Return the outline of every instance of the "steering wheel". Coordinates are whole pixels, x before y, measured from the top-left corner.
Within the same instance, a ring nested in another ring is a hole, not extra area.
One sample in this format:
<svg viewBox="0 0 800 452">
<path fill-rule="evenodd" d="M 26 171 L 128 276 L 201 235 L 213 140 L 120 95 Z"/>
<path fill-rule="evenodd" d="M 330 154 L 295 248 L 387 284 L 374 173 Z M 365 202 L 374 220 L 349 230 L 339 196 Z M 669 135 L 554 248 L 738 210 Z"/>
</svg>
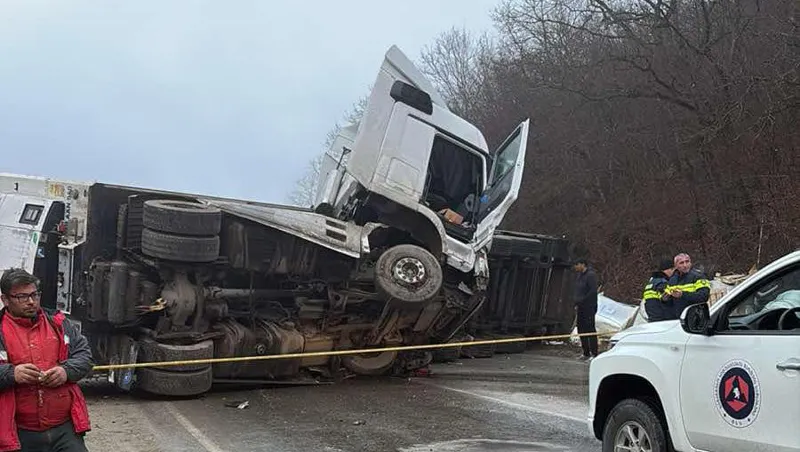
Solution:
<svg viewBox="0 0 800 452">
<path fill-rule="evenodd" d="M 800 311 L 800 307 L 793 307 L 783 312 L 778 321 L 778 329 L 782 331 L 785 330 L 800 328 L 800 320 L 797 315 Z M 784 322 L 788 319 L 790 314 L 794 314 L 794 317 L 791 319 L 795 322 L 795 326 L 789 328 L 785 328 Z"/>
</svg>

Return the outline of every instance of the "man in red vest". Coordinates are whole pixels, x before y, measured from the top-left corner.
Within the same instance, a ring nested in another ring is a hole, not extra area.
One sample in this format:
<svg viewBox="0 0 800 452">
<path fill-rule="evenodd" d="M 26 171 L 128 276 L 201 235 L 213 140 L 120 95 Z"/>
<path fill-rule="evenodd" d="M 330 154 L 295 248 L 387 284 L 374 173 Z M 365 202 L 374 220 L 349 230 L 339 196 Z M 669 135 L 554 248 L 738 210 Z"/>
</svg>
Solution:
<svg viewBox="0 0 800 452">
<path fill-rule="evenodd" d="M 83 437 L 90 428 L 89 416 L 85 400 L 77 382 L 90 373 L 93 365 L 91 351 L 87 340 L 66 318 L 62 312 L 46 312 L 40 305 L 39 279 L 22 269 L 10 269 L 5 271 L 0 279 L 0 292 L 4 307 L 0 312 L 0 414 L 0 451 L 46 451 L 57 450 L 67 452 L 87 451 Z"/>
</svg>

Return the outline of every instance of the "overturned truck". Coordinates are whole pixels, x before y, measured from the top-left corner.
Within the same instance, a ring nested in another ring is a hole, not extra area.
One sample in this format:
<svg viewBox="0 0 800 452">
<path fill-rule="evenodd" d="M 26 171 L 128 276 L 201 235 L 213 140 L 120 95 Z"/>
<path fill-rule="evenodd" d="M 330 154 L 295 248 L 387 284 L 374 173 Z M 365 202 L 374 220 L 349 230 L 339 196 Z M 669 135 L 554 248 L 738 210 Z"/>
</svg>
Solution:
<svg viewBox="0 0 800 452">
<path fill-rule="evenodd" d="M 25 267 L 40 277 L 43 305 L 65 311 L 90 340 L 98 365 L 353 349 L 450 341 L 484 304 L 489 283 L 488 252 L 496 229 L 517 197 L 523 172 L 529 121 L 521 123 L 495 152 L 490 152 L 481 131 L 449 110 L 430 84 L 395 46 L 385 54 L 362 120 L 357 126 L 344 130 L 335 145 L 346 143 L 334 165 L 326 168 L 317 206 L 309 209 L 100 183 L 79 183 L 7 174 L 0 175 L 0 265 Z M 109 372 L 108 377 L 117 387 L 168 395 L 193 395 L 208 391 L 214 381 L 270 381 L 297 378 L 310 372 L 334 377 L 341 369 L 364 376 L 425 366 L 432 354 L 384 352 L 375 354 L 127 369 Z"/>
</svg>

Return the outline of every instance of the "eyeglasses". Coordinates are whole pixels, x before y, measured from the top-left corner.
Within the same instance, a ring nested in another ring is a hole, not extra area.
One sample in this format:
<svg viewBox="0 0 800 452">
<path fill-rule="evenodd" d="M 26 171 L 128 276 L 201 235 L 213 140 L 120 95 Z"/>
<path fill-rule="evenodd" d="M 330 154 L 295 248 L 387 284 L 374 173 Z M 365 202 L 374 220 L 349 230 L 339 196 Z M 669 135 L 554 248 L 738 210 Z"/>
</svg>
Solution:
<svg viewBox="0 0 800 452">
<path fill-rule="evenodd" d="M 12 299 L 17 302 L 24 302 L 29 298 L 35 301 L 39 301 L 41 294 L 42 293 L 38 291 L 28 293 L 20 293 L 12 295 L 7 295 L 8 298 Z"/>
</svg>

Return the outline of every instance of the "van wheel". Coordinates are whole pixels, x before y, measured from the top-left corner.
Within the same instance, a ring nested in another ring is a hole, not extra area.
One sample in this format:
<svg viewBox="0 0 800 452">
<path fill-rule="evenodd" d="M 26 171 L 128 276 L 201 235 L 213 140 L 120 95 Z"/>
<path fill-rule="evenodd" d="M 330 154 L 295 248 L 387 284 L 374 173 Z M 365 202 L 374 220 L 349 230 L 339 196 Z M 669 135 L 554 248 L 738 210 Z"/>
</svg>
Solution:
<svg viewBox="0 0 800 452">
<path fill-rule="evenodd" d="M 386 251 L 378 258 L 375 268 L 375 283 L 378 293 L 387 300 L 395 300 L 407 303 L 423 303 L 431 300 L 438 294 L 442 287 L 443 281 L 443 273 L 440 264 L 430 252 L 418 246 L 406 244 L 393 247 Z"/>
<path fill-rule="evenodd" d="M 641 400 L 635 399 L 625 399 L 617 404 L 612 410 L 606 423 L 603 433 L 602 452 L 614 452 L 618 450 L 641 450 L 655 452 L 671 452 L 672 450 L 668 442 L 666 429 L 659 416 L 650 405 Z"/>
<path fill-rule="evenodd" d="M 144 202 L 142 223 L 144 227 L 156 231 L 175 234 L 195 236 L 210 236 L 217 235 L 221 228 L 221 211 L 217 208 L 198 203 L 174 200 L 149 200 Z"/>
</svg>

